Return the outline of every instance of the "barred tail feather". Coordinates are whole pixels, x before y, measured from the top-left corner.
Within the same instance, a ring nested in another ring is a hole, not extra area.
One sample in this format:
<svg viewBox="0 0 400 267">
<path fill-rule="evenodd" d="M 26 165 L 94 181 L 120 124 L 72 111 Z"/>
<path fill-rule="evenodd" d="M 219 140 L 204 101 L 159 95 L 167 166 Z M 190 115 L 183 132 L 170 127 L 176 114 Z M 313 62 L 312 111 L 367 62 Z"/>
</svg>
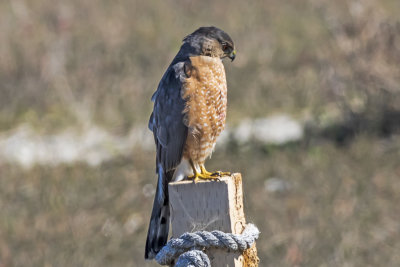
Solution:
<svg viewBox="0 0 400 267">
<path fill-rule="evenodd" d="M 153 259 L 162 248 L 166 244 L 168 239 L 169 225 L 170 211 L 169 206 L 168 183 L 171 179 L 172 175 L 169 173 L 164 171 L 160 164 L 158 167 L 158 180 L 156 192 L 150 221 L 148 231 L 145 250 L 145 259 Z"/>
</svg>

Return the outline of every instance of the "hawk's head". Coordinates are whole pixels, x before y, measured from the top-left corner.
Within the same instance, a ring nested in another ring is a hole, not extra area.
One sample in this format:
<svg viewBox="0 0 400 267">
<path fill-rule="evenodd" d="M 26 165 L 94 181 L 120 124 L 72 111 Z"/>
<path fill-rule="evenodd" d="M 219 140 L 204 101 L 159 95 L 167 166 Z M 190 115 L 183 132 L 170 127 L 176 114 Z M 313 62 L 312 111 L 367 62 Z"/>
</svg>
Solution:
<svg viewBox="0 0 400 267">
<path fill-rule="evenodd" d="M 183 39 L 184 44 L 190 45 L 196 54 L 200 55 L 223 58 L 228 57 L 233 61 L 236 55 L 234 44 L 230 36 L 222 30 L 216 27 L 210 26 L 212 27 L 201 27 Z"/>
</svg>

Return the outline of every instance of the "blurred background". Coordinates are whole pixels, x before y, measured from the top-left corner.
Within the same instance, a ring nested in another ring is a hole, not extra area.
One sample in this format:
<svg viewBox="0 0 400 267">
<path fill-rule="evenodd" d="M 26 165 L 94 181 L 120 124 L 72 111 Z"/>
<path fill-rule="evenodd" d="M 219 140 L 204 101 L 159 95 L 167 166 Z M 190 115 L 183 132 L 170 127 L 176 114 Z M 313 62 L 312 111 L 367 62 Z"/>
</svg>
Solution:
<svg viewBox="0 0 400 267">
<path fill-rule="evenodd" d="M 158 266 L 143 259 L 145 238 L 156 184 L 154 165 L 155 153 L 151 132 L 147 128 L 147 121 L 152 109 L 150 98 L 163 74 L 180 47 L 182 38 L 201 26 L 215 25 L 228 32 L 236 43 L 237 57 L 233 63 L 225 62 L 228 84 L 228 126 L 207 166 L 211 170 L 219 169 L 243 173 L 246 218 L 260 228 L 261 236 L 257 243 L 261 266 L 400 266 L 400 40 L 400 2 L 396 0 L 377 0 L 217 1 L 172 0 L 136 1 L 96 1 L 4 0 L 0 5 L 0 266 Z"/>
</svg>

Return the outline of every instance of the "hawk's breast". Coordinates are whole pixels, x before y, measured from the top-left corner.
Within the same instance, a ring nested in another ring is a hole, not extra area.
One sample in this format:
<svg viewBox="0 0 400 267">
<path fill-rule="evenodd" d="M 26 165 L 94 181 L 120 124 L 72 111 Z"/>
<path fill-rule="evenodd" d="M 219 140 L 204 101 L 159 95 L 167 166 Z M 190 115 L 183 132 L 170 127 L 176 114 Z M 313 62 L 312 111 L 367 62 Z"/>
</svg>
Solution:
<svg viewBox="0 0 400 267">
<path fill-rule="evenodd" d="M 184 111 L 185 115 L 185 124 L 189 127 L 188 135 L 184 150 L 184 157 L 192 159 L 192 162 L 203 163 L 207 157 L 212 153 L 217 138 L 224 128 L 225 124 L 227 100 L 227 87 L 224 67 L 220 58 L 216 58 L 205 56 L 197 56 L 195 57 L 190 57 L 190 76 L 185 81 L 182 92 L 182 96 L 186 101 L 186 106 Z"/>
</svg>

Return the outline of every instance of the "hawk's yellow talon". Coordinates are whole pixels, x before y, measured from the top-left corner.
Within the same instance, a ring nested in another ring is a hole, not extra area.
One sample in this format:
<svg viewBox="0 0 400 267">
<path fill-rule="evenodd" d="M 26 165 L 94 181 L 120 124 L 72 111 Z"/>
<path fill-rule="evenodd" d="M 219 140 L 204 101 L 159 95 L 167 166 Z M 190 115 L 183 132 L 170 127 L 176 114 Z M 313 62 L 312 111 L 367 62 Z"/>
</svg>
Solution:
<svg viewBox="0 0 400 267">
<path fill-rule="evenodd" d="M 205 169 L 204 165 L 201 165 L 200 168 L 201 172 L 199 174 L 197 171 L 194 167 L 192 167 L 193 169 L 194 175 L 190 176 L 188 176 L 188 179 L 191 179 L 197 182 L 200 180 L 205 180 L 210 179 L 215 180 L 219 180 L 220 175 L 217 173 L 213 173 L 209 172 Z"/>
<path fill-rule="evenodd" d="M 201 165 L 200 167 L 201 171 L 201 175 L 202 174 L 206 175 L 211 176 L 214 174 L 210 172 L 209 172 L 206 170 L 204 165 Z"/>
<path fill-rule="evenodd" d="M 226 172 L 218 171 L 212 172 L 214 173 L 209 172 L 206 170 L 204 165 L 201 165 L 200 167 L 202 175 L 203 174 L 205 174 L 210 176 L 215 177 L 230 176 L 231 174 L 230 172 Z"/>
<path fill-rule="evenodd" d="M 201 164 L 200 169 L 201 172 L 199 174 L 193 166 L 194 175 L 190 176 L 188 176 L 188 179 L 191 179 L 197 182 L 202 179 L 204 180 L 208 179 L 219 180 L 220 177 L 225 176 L 229 176 L 232 174 L 229 172 L 224 172 L 218 171 L 211 173 L 213 172 L 209 172 L 205 169 L 204 165 L 202 165 Z"/>
<path fill-rule="evenodd" d="M 228 172 L 217 171 L 212 174 L 213 175 L 215 176 L 216 175 L 220 177 L 225 176 L 231 176 L 231 174 L 232 173 Z"/>
<path fill-rule="evenodd" d="M 196 182 L 200 180 L 205 180 L 210 179 L 214 180 L 219 178 L 219 176 L 217 175 L 211 174 L 213 173 L 205 174 L 195 172 L 195 174 L 191 176 L 188 176 L 188 179 L 194 180 Z"/>
</svg>

